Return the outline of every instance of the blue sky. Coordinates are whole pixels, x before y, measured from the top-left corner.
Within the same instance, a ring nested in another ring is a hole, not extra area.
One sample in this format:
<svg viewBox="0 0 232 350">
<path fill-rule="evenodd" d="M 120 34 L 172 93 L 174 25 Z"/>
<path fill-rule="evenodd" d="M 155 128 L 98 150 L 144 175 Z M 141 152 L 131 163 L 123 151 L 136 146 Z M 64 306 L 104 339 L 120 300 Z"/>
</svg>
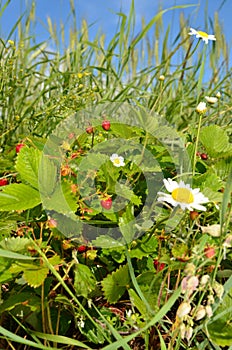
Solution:
<svg viewBox="0 0 232 350">
<path fill-rule="evenodd" d="M 136 13 L 136 30 L 138 34 L 141 29 L 141 20 L 143 16 L 147 23 L 157 12 L 160 3 L 163 9 L 169 8 L 176 5 L 193 4 L 196 6 L 184 9 L 178 9 L 167 12 L 164 16 L 164 32 L 167 25 L 172 22 L 171 40 L 175 38 L 175 34 L 179 32 L 179 17 L 181 10 L 189 21 L 190 26 L 213 34 L 211 28 L 206 28 L 205 13 L 205 8 L 208 7 L 208 14 L 213 20 L 214 12 L 219 10 L 219 19 L 223 26 L 225 36 L 230 48 L 232 43 L 231 28 L 232 4 L 232 0 L 134 0 Z M 80 26 L 81 21 L 84 17 L 90 26 L 89 32 L 92 40 L 98 31 L 103 31 L 106 35 L 106 40 L 110 40 L 116 32 L 118 20 L 117 12 L 122 12 L 128 14 L 131 3 L 131 0 L 73 0 L 77 18 L 77 26 Z M 69 0 L 36 0 L 36 21 L 37 25 L 34 29 L 36 41 L 37 43 L 47 39 L 49 36 L 47 26 L 47 17 L 50 17 L 52 21 L 59 28 L 61 20 L 65 26 L 66 40 L 68 40 L 68 35 L 69 29 L 72 24 L 70 13 L 70 9 Z M 0 37 L 6 39 L 10 31 L 19 17 L 25 10 L 31 2 L 31 0 L 11 0 L 3 14 L 0 23 Z M 1 0 L 0 4 L 4 4 L 7 0 Z"/>
<path fill-rule="evenodd" d="M 212 18 L 215 11 L 220 9 L 219 14 L 227 38 L 231 43 L 231 26 L 232 4 L 232 0 L 140 0 L 135 0 L 135 6 L 137 17 L 136 19 L 138 28 L 141 22 L 141 18 L 144 16 L 147 22 L 156 14 L 160 3 L 163 9 L 177 5 L 190 4 L 195 4 L 195 6 L 190 8 L 168 12 L 164 16 L 166 23 L 174 22 L 178 23 L 179 11 L 183 11 L 190 21 L 191 26 L 200 28 L 206 31 L 205 25 L 204 10 L 208 2 L 208 14 Z M 117 17 L 116 13 L 121 11 L 128 15 L 131 0 L 72 0 L 74 1 L 78 24 L 80 24 L 82 18 L 85 18 L 89 24 L 93 24 L 91 33 L 95 34 L 100 29 L 110 36 L 116 32 Z M 59 26 L 61 20 L 67 29 L 71 23 L 70 16 L 70 11 L 69 0 L 36 0 L 36 17 L 38 24 L 36 28 L 36 34 L 38 38 L 42 40 L 47 37 L 46 20 L 48 16 Z M 0 28 L 1 37 L 5 37 L 23 12 L 31 0 L 11 0 L 1 19 Z M 0 1 L 3 5 L 6 0 Z"/>
</svg>

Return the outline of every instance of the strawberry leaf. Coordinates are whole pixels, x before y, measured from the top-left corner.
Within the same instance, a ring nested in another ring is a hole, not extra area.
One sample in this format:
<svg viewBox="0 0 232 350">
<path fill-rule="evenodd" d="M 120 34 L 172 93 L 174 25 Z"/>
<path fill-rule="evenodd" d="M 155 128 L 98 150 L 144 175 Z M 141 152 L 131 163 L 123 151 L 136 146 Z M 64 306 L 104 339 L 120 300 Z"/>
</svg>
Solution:
<svg viewBox="0 0 232 350">
<path fill-rule="evenodd" d="M 110 275 L 103 279 L 101 283 L 105 298 L 106 298 L 108 302 L 112 303 L 116 303 L 125 292 L 127 288 L 130 283 L 130 278 L 129 274 L 128 267 L 129 266 L 125 265 L 123 266 L 122 266 Z"/>
</svg>

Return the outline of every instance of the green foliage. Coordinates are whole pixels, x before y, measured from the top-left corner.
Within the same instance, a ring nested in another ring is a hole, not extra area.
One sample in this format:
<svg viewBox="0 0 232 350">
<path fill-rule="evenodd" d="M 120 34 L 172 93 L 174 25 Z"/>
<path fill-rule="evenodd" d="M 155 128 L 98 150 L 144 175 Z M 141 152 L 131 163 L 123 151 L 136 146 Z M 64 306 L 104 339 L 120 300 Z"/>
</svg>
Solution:
<svg viewBox="0 0 232 350">
<path fill-rule="evenodd" d="M 212 342 L 217 344 L 218 345 L 223 347 L 232 345 L 232 327 L 231 323 L 232 317 L 232 291 L 230 290 L 225 296 L 220 304 L 214 313 L 213 318 L 207 325 L 207 330 L 209 334 L 209 336 Z"/>
<path fill-rule="evenodd" d="M 180 32 L 172 39 L 172 23 L 163 31 L 163 17 L 169 9 L 160 9 L 147 24 L 143 18 L 139 34 L 135 35 L 136 14 L 133 0 L 128 15 L 119 12 L 117 32 L 108 42 L 101 32 L 91 41 L 88 34 L 88 23 L 84 20 L 76 29 L 75 5 L 70 0 L 70 9 L 73 20 L 69 43 L 60 41 L 58 31 L 49 17 L 47 23 L 50 39 L 39 44 L 34 36 L 32 23 L 35 13 L 36 3 L 19 19 L 7 37 L 0 40 L 1 71 L 0 110 L 1 115 L 0 126 L 0 279 L 1 347 L 16 349 L 20 343 L 25 350 L 37 348 L 44 349 L 101 348 L 105 350 L 147 348 L 182 350 L 219 348 L 232 345 L 230 324 L 231 314 L 231 251 L 231 161 L 232 157 L 231 134 L 231 73 L 228 68 L 229 52 L 217 12 L 209 27 L 213 28 L 218 41 L 199 50 L 201 44 L 188 36 L 189 23 L 182 13 L 180 17 Z M 157 201 L 159 191 L 164 191 L 163 178 L 187 181 L 194 188 L 198 188 L 210 201 L 204 205 L 206 210 L 184 211 L 167 203 Z M 199 116 L 195 106 L 207 96 L 215 96 L 219 95 L 217 103 L 208 105 L 207 113 Z M 191 310 L 183 319 L 176 313 L 183 301 L 189 302 Z M 114 152 L 124 157 L 125 166 L 116 167 L 109 159 Z M 213 224 L 222 231 L 220 237 L 209 234 Z M 113 201 L 111 208 L 103 208 L 101 201 L 109 198 Z M 103 119 L 110 120 L 110 130 L 105 130 L 102 126 Z M 197 320 L 198 308 L 209 313 Z M 22 142 L 25 146 L 17 153 L 14 146 Z M 186 8 L 193 5 L 173 6 L 172 11 Z M 0 12 L 1 17 L 10 2 L 6 1 Z M 85 131 L 91 124 L 94 130 L 90 134 Z M 62 24 L 60 29 L 64 38 L 66 29 Z M 55 51 L 48 50 L 50 42 Z M 207 67 L 207 82 L 204 74 Z"/>
<path fill-rule="evenodd" d="M 123 265 L 110 275 L 103 279 L 101 283 L 105 298 L 111 303 L 116 303 L 123 294 L 124 294 L 130 283 L 130 279 L 127 265 Z"/>
<path fill-rule="evenodd" d="M 75 275 L 74 280 L 74 286 L 76 294 L 76 295 L 81 296 L 87 298 L 90 293 L 96 288 L 96 280 L 94 275 L 91 271 L 88 266 L 81 264 L 77 264 L 74 271 Z"/>
<path fill-rule="evenodd" d="M 5 187 L 3 191 L 0 194 L 0 211 L 23 210 L 29 209 L 34 207 L 40 204 L 41 201 L 39 192 L 31 187 L 32 186 L 27 185 L 20 183 L 22 184 L 11 184 Z"/>
<path fill-rule="evenodd" d="M 19 153 L 17 157 L 16 164 L 16 169 L 18 172 L 22 181 L 27 183 L 31 185 L 33 188 L 38 189 L 38 174 L 40 163 L 41 157 L 41 153 L 38 149 L 30 148 L 24 146 Z"/>
<path fill-rule="evenodd" d="M 226 132 L 218 126 L 216 125 L 211 125 L 202 128 L 200 134 L 200 139 L 206 150 L 210 157 L 217 158 L 232 156 L 232 146 L 230 142 L 229 143 L 229 138 Z"/>
</svg>

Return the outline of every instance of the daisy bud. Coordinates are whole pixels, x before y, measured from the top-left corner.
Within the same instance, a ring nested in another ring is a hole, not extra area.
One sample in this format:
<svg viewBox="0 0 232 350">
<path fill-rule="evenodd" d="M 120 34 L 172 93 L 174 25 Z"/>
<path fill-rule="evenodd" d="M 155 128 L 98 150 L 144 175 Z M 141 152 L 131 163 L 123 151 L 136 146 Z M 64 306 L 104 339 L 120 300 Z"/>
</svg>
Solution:
<svg viewBox="0 0 232 350">
<path fill-rule="evenodd" d="M 189 302 L 182 302 L 179 306 L 177 310 L 177 314 L 176 312 L 177 317 L 182 318 L 190 313 L 191 309 L 191 306 Z"/>
<path fill-rule="evenodd" d="M 165 76 L 164 75 L 160 75 L 158 79 L 161 81 L 164 81 L 165 80 Z"/>
<path fill-rule="evenodd" d="M 206 101 L 211 104 L 213 104 L 217 103 L 218 99 L 217 97 L 213 97 L 205 96 Z"/>
<path fill-rule="evenodd" d="M 219 90 L 216 95 L 217 98 L 220 98 L 221 96 L 221 94 Z"/>
<path fill-rule="evenodd" d="M 204 102 L 200 102 L 196 108 L 196 111 L 200 114 L 205 114 L 207 110 L 206 103 Z"/>
</svg>

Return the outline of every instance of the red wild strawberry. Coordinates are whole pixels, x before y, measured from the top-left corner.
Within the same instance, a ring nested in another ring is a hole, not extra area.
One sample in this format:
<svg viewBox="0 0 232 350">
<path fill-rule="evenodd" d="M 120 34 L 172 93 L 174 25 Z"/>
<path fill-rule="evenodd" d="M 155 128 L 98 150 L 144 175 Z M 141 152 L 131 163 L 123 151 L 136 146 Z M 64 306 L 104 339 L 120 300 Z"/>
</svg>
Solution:
<svg viewBox="0 0 232 350">
<path fill-rule="evenodd" d="M 158 259 L 154 259 L 153 264 L 154 262 L 154 266 L 157 272 L 162 271 L 165 267 L 166 264 L 161 262 L 160 263 Z"/>
<path fill-rule="evenodd" d="M 111 125 L 109 120 L 104 120 L 102 123 L 102 128 L 107 131 L 109 130 Z"/>
<path fill-rule="evenodd" d="M 200 155 L 202 160 L 207 160 L 208 159 L 208 155 L 205 153 L 201 153 L 201 155 Z"/>
<path fill-rule="evenodd" d="M 89 248 L 85 245 L 82 245 L 77 248 L 78 253 L 83 253 L 87 251 L 88 249 Z"/>
<path fill-rule="evenodd" d="M 212 246 L 206 246 L 204 249 L 204 253 L 205 257 L 209 259 L 214 257 L 216 252 L 215 253 L 215 248 Z"/>
<path fill-rule="evenodd" d="M 8 185 L 8 180 L 6 178 L 2 178 L 1 180 L 0 178 L 0 186 L 3 186 Z"/>
<path fill-rule="evenodd" d="M 93 125 L 92 127 L 91 125 L 86 128 L 86 132 L 89 134 L 92 134 L 94 131 Z"/>
<path fill-rule="evenodd" d="M 102 207 L 107 210 L 110 210 L 112 206 L 112 199 L 110 198 L 106 199 L 100 201 L 102 202 L 100 202 Z"/>
<path fill-rule="evenodd" d="M 21 149 L 26 145 L 22 143 L 18 143 L 20 144 L 17 144 L 15 150 L 16 148 L 16 153 L 19 153 Z"/>
</svg>

